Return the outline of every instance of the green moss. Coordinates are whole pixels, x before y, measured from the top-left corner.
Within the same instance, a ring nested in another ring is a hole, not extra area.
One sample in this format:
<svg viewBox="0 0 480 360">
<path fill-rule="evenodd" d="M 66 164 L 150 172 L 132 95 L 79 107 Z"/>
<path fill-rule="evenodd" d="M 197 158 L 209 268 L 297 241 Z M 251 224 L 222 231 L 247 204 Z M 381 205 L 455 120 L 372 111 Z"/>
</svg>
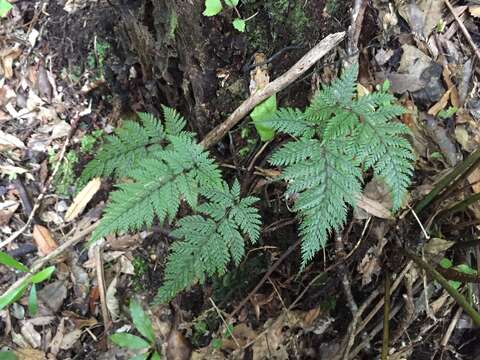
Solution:
<svg viewBox="0 0 480 360">
<path fill-rule="evenodd" d="M 169 19 L 168 39 L 173 40 L 175 38 L 175 34 L 178 24 L 178 18 L 177 14 L 173 11 L 172 10 Z"/>
<path fill-rule="evenodd" d="M 267 0 L 263 2 L 256 0 L 245 0 L 245 10 L 242 9 L 242 14 L 252 14 L 258 11 L 258 15 L 248 22 L 248 30 L 247 34 L 252 50 L 269 52 L 294 43 L 299 43 L 309 39 L 316 33 L 315 22 L 310 16 L 304 5 L 304 1 L 276 0 Z"/>
</svg>

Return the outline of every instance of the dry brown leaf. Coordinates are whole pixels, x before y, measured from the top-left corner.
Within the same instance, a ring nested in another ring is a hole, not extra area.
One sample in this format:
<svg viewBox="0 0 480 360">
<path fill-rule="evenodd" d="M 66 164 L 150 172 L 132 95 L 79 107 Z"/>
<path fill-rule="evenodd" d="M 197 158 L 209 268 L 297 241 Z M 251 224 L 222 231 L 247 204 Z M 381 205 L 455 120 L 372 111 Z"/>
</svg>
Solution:
<svg viewBox="0 0 480 360">
<path fill-rule="evenodd" d="M 19 57 L 22 53 L 22 51 L 19 46 L 14 46 L 14 47 L 0 51 L 0 64 L 2 69 L 1 69 L 3 74 L 6 79 L 9 79 L 13 77 L 13 63 L 15 59 Z"/>
<path fill-rule="evenodd" d="M 374 216 L 378 218 L 387 219 L 391 219 L 392 217 L 391 212 L 383 204 L 378 201 L 369 198 L 362 194 L 357 200 L 357 207 L 358 207 L 365 211 L 369 214 Z"/>
<path fill-rule="evenodd" d="M 117 288 L 117 283 L 118 279 L 116 276 L 112 281 L 108 287 L 106 291 L 106 305 L 111 317 L 114 321 L 119 318 L 120 309 L 119 302 L 116 296 Z"/>
<path fill-rule="evenodd" d="M 41 225 L 35 224 L 33 230 L 33 238 L 36 244 L 39 251 L 42 255 L 46 255 L 50 253 L 58 247 L 58 245 L 51 235 L 49 230 L 45 227 Z"/>
<path fill-rule="evenodd" d="M 169 336 L 167 344 L 167 358 L 173 360 L 186 360 L 190 359 L 191 354 L 192 350 L 191 346 L 182 333 L 176 330 L 172 330 Z"/>
<path fill-rule="evenodd" d="M 10 150 L 15 148 L 24 149 L 25 149 L 25 146 L 23 142 L 15 136 L 4 132 L 0 130 L 0 151 Z"/>
<path fill-rule="evenodd" d="M 264 64 L 260 66 L 255 67 L 251 72 L 251 78 L 249 87 L 250 93 L 254 93 L 256 91 L 265 87 L 269 83 L 270 77 L 269 79 L 268 68 L 264 63 L 266 62 L 266 58 L 265 54 L 261 53 L 256 53 L 254 56 L 254 64 Z"/>
<path fill-rule="evenodd" d="M 480 193 L 480 168 L 476 167 L 467 178 L 473 189 L 475 193 Z"/>
<path fill-rule="evenodd" d="M 13 200 L 7 200 L 7 201 L 0 203 L 0 226 L 2 226 L 8 224 L 11 218 L 19 206 L 19 203 Z"/>
<path fill-rule="evenodd" d="M 77 217 L 82 212 L 93 197 L 97 193 L 100 188 L 101 184 L 100 178 L 94 178 L 81 190 L 75 198 L 73 202 L 68 209 L 65 216 L 65 221 L 67 222 L 71 221 Z"/>
<path fill-rule="evenodd" d="M 432 238 L 426 243 L 424 247 L 424 251 L 429 254 L 434 255 L 442 254 L 451 247 L 455 244 L 455 242 L 439 238 Z"/>
<path fill-rule="evenodd" d="M 479 16 L 480 18 L 480 5 L 471 5 L 473 6 L 469 6 L 469 11 L 471 15 L 478 18 Z"/>
<path fill-rule="evenodd" d="M 435 104 L 428 110 L 428 114 L 434 116 L 435 116 L 442 110 L 446 107 L 450 98 L 450 93 L 451 95 L 452 88 L 449 88 L 444 94 L 439 101 Z"/>
</svg>

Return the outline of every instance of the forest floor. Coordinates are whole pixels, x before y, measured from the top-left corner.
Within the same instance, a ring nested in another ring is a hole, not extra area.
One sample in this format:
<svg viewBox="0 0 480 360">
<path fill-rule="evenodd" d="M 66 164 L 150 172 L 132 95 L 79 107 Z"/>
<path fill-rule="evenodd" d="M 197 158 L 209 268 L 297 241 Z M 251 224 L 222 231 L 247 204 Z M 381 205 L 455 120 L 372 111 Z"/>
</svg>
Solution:
<svg viewBox="0 0 480 360">
<path fill-rule="evenodd" d="M 7 15 L 0 19 L 0 301 L 0 359 L 128 359 L 133 352 L 110 343 L 108 335 L 133 329 L 127 303 L 134 297 L 139 300 L 153 324 L 159 352 L 168 359 L 376 359 L 386 345 L 388 359 L 480 359 L 479 325 L 426 267 L 399 248 L 417 253 L 449 282 L 475 311 L 480 311 L 480 203 L 480 160 L 480 3 L 476 0 L 359 1 L 321 0 L 239 1 L 238 10 L 248 20 L 244 34 L 233 28 L 228 10 L 207 20 L 204 29 L 216 66 L 211 76 L 185 90 L 181 75 L 189 70 L 172 65 L 176 34 L 169 39 L 154 35 L 153 75 L 146 71 L 149 40 L 128 38 L 127 24 L 132 13 L 142 24 L 135 29 L 152 32 L 159 20 L 148 15 L 150 2 L 16 0 Z M 279 170 L 268 164 L 269 155 L 286 139 L 280 135 L 268 143 L 261 142 L 248 115 L 209 148 L 228 176 L 237 175 L 248 192 L 263 197 L 259 205 L 263 221 L 261 241 L 248 249 L 239 267 L 179 295 L 170 304 L 152 305 L 152 300 L 163 280 L 163 269 L 171 240 L 158 225 L 139 233 L 111 236 L 92 246 L 87 245 L 89 234 L 100 218 L 114 184 L 110 177 L 81 184 L 79 176 L 109 133 L 139 110 L 159 114 L 161 104 L 177 108 L 201 140 L 249 97 L 249 85 L 259 69 L 267 83 L 282 75 L 323 38 L 338 31 L 347 31 L 346 38 L 302 76 L 276 95 L 280 107 L 305 107 L 316 90 L 338 76 L 345 62 L 359 62 L 358 93 L 369 93 L 387 79 L 392 93 L 408 111 L 398 120 L 409 126 L 417 159 L 409 197 L 404 209 L 390 217 L 391 203 L 383 185 L 367 174 L 363 201 L 350 211 L 345 228 L 333 235 L 324 250 L 300 271 L 301 257 L 297 220 L 283 194 L 284 186 L 274 179 Z M 194 86 L 215 91 L 206 95 L 207 123 L 199 126 L 189 94 L 199 95 Z M 36 284 L 21 285 L 24 268 L 7 260 L 13 258 L 34 272 L 54 266 L 55 270 Z M 267 66 L 256 67 L 251 63 L 259 52 L 269 59 Z M 3 295 L 13 292 L 17 295 L 5 306 Z M 351 14 L 353 3 L 359 5 L 358 13 Z"/>
</svg>

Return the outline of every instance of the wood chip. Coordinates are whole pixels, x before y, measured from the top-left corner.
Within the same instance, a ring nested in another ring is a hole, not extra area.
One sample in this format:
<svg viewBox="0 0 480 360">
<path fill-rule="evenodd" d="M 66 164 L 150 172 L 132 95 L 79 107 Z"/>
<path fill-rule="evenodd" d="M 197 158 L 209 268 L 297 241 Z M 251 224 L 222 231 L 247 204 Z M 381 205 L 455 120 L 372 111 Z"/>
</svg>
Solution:
<svg viewBox="0 0 480 360">
<path fill-rule="evenodd" d="M 71 221 L 76 218 L 80 214 L 81 214 L 87 205 L 100 188 L 101 184 L 100 178 L 94 178 L 81 190 L 75 198 L 73 202 L 68 209 L 65 216 L 65 221 L 67 222 Z"/>
</svg>

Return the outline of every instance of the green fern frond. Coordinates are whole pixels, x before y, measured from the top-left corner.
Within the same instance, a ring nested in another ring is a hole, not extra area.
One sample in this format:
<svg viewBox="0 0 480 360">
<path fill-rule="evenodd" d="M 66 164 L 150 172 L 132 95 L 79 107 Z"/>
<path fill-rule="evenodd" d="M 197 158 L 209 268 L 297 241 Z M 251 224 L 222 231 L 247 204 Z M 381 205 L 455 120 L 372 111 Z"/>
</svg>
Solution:
<svg viewBox="0 0 480 360">
<path fill-rule="evenodd" d="M 356 98 L 356 79 L 359 67 L 353 66 L 342 73 L 341 77 L 315 94 L 310 105 L 303 113 L 289 110 L 287 116 L 281 111 L 277 116 L 276 130 L 298 137 L 299 139 L 286 144 L 272 155 L 269 161 L 273 165 L 284 167 L 281 178 L 287 181 L 287 195 L 297 195 L 294 207 L 300 218 L 300 235 L 302 239 L 302 251 L 303 267 L 324 246 L 330 232 L 339 229 L 345 222 L 348 206 L 354 206 L 361 191 L 362 176 L 361 168 L 373 168 L 375 176 L 382 177 L 391 190 L 394 210 L 400 208 L 409 185 L 413 170 L 414 157 L 412 148 L 406 137 L 410 132 L 408 128 L 394 120 L 405 111 L 401 106 L 395 105 L 393 96 L 383 91 L 384 90 Z M 307 138 L 302 137 L 302 131 L 307 132 Z M 301 114 L 297 119 L 295 114 Z"/>
<path fill-rule="evenodd" d="M 292 135 L 292 136 L 303 137 L 307 138 L 312 137 L 315 133 L 315 124 L 309 121 L 301 111 L 297 109 L 289 108 L 283 108 L 275 112 L 271 118 L 261 121 L 262 126 L 266 126 L 275 130 Z"/>
<path fill-rule="evenodd" d="M 166 219 L 172 221 L 176 214 L 182 200 L 186 201 L 192 208 L 196 207 L 200 188 L 205 187 L 215 187 L 221 184 L 221 174 L 217 166 L 200 145 L 196 144 L 189 136 L 168 136 L 170 144 L 166 149 L 157 151 L 152 158 L 143 159 L 136 169 L 130 173 L 133 182 L 117 185 L 118 190 L 114 191 L 111 195 L 100 224 L 92 235 L 92 242 L 108 234 L 139 230 L 145 226 L 151 226 L 155 215 L 161 223 Z"/>
<path fill-rule="evenodd" d="M 174 110 L 163 106 L 163 109 L 165 126 L 155 117 L 151 114 L 145 113 L 137 113 L 140 119 L 140 123 L 130 120 L 125 121 L 121 127 L 115 130 L 114 134 L 106 138 L 106 142 L 93 160 L 89 162 L 83 171 L 81 177 L 81 181 L 85 182 L 94 177 L 101 176 L 99 177 L 113 175 L 117 178 L 128 176 L 144 159 L 152 157 L 157 151 L 161 150 L 161 146 L 167 135 L 172 135 L 189 134 L 183 131 L 186 123 L 184 118 Z"/>
<path fill-rule="evenodd" d="M 178 221 L 176 229 L 172 232 L 172 236 L 181 239 L 174 243 L 166 265 L 165 274 L 165 282 L 158 292 L 156 301 L 162 303 L 170 300 L 178 293 L 196 283 L 204 283 L 206 276 L 217 274 L 222 275 L 226 270 L 228 263 L 232 260 L 238 265 L 245 252 L 244 243 L 244 237 L 248 236 L 252 243 L 256 242 L 260 233 L 260 217 L 257 210 L 251 206 L 258 199 L 251 197 L 241 199 L 239 186 L 236 181 L 230 190 L 225 183 L 221 188 L 205 189 L 202 193 L 207 201 L 203 204 L 199 205 L 198 210 L 203 214 L 184 217 Z"/>
</svg>

